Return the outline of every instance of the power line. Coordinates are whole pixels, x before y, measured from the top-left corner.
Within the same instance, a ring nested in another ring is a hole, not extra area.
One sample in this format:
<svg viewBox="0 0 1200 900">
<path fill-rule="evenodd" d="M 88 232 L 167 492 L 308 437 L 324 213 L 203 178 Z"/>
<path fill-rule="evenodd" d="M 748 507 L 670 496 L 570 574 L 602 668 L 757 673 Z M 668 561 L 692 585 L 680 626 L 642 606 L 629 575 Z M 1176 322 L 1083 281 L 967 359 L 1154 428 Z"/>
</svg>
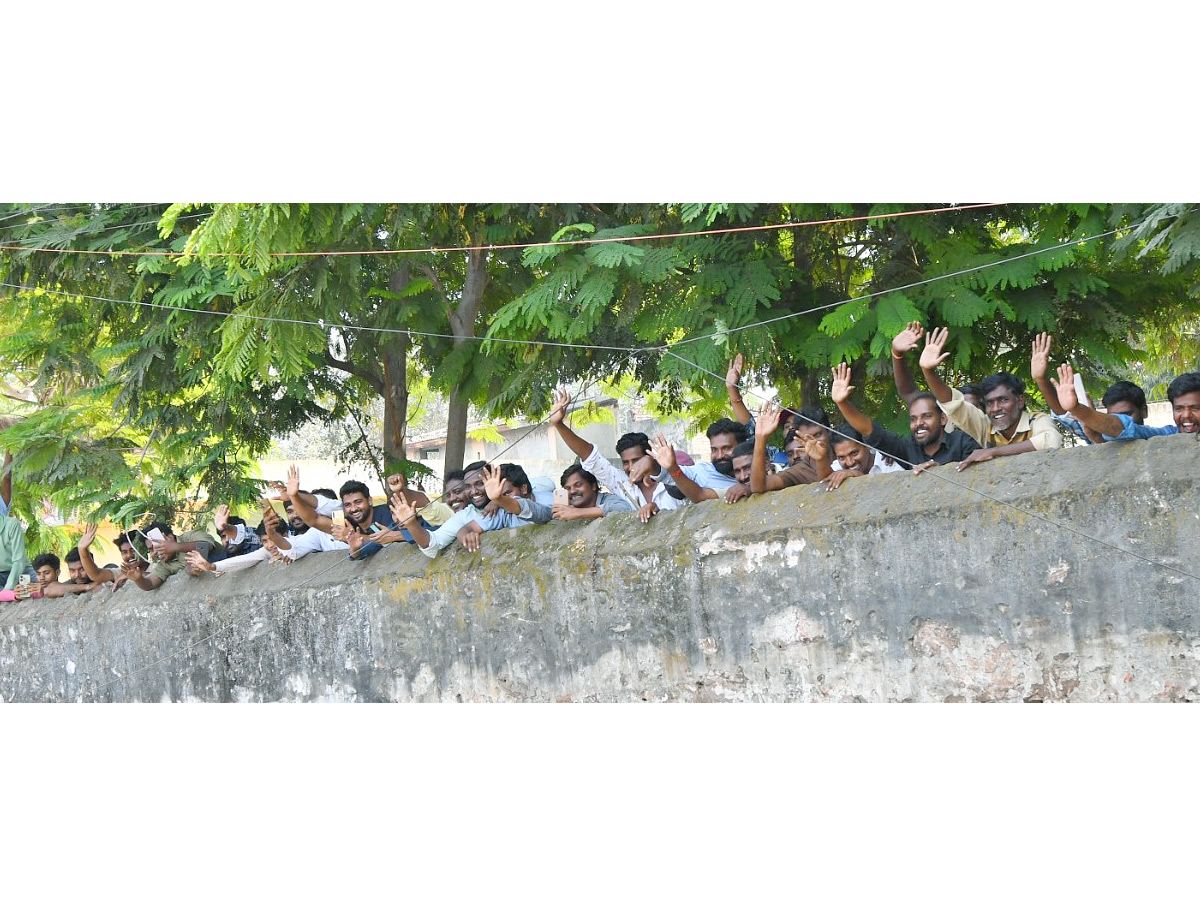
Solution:
<svg viewBox="0 0 1200 900">
<path fill-rule="evenodd" d="M 744 226 L 625 237 L 585 238 L 557 241 L 420 248 L 405 248 L 373 250 L 319 251 L 282 251 L 265 254 L 275 258 L 352 256 L 377 256 L 486 251 L 543 247 L 562 247 L 614 243 L 627 243 L 676 238 L 773 231 L 812 226 L 888 219 L 1002 206 L 1007 203 L 983 203 L 868 215 L 753 226 Z M 188 253 L 181 251 L 120 251 L 42 248 L 22 248 L 37 252 L 92 255 L 111 255 L 217 258 L 244 255 L 234 252 Z M 15 249 L 6 245 L 0 245 L 0 249 Z"/>
</svg>

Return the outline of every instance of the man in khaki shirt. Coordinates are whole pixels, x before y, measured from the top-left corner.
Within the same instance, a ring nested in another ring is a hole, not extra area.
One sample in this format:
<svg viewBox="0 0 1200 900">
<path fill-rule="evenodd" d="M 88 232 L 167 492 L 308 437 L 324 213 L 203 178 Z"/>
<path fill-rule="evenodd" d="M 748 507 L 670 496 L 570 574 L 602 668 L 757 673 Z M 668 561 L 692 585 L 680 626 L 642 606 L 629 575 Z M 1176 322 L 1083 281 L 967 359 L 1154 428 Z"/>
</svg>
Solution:
<svg viewBox="0 0 1200 900">
<path fill-rule="evenodd" d="M 929 387 L 950 421 L 979 443 L 981 448 L 973 452 L 956 467 L 959 472 L 973 464 L 997 457 L 1062 447 L 1062 436 L 1050 416 L 1042 412 L 1030 413 L 1025 407 L 1025 384 L 1012 373 L 1001 372 L 988 376 L 980 384 L 986 410 L 982 411 L 965 401 L 961 392 L 946 385 L 937 372 L 938 366 L 950 356 L 943 350 L 949 331 L 943 328 L 930 331 L 920 358 L 920 364 Z"/>
</svg>

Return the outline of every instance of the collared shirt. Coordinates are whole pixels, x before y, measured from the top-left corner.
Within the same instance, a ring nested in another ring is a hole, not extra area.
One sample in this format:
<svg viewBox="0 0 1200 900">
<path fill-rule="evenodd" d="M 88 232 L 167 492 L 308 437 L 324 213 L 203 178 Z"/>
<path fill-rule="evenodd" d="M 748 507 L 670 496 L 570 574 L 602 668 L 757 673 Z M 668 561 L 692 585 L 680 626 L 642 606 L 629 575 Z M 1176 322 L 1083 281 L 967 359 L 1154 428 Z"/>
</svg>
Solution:
<svg viewBox="0 0 1200 900">
<path fill-rule="evenodd" d="M 777 476 L 783 481 L 784 488 L 805 484 L 815 483 L 821 481 L 821 477 L 815 463 L 809 457 L 802 457 L 794 464 L 780 471 Z"/>
<path fill-rule="evenodd" d="M 592 453 L 582 462 L 582 468 L 596 477 L 597 481 L 611 492 L 624 498 L 636 509 L 646 504 L 642 490 L 632 483 L 627 475 L 599 453 L 598 449 L 593 445 Z M 660 511 L 667 511 L 676 509 L 686 505 L 688 501 L 675 498 L 667 491 L 667 484 L 661 481 L 656 481 L 650 502 L 654 502 Z"/>
<path fill-rule="evenodd" d="M 1118 441 L 1140 439 L 1145 439 L 1156 436 L 1161 436 L 1180 433 L 1177 425 L 1160 426 L 1156 427 L 1137 424 L 1129 414 L 1114 414 L 1122 423 L 1124 427 L 1122 433 L 1117 436 L 1103 435 L 1105 441 Z"/>
<path fill-rule="evenodd" d="M 1062 447 L 1062 436 L 1049 415 L 1041 412 L 1030 414 L 1028 410 L 1022 410 L 1016 430 L 1010 439 L 996 430 L 988 416 L 972 404 L 965 402 L 961 392 L 954 387 L 951 401 L 938 403 L 948 418 L 983 447 L 1005 446 L 1028 440 L 1033 444 L 1035 450 L 1057 449 Z"/>
<path fill-rule="evenodd" d="M 723 497 L 724 491 L 738 482 L 733 476 L 727 476 L 717 471 L 711 462 L 702 462 L 694 465 L 678 467 L 684 474 L 701 488 L 711 488 Z M 674 480 L 665 469 L 661 469 L 658 476 L 652 476 L 655 481 L 659 481 L 664 484 L 675 485 Z"/>
<path fill-rule="evenodd" d="M 368 536 L 389 529 L 396 530 L 396 524 L 390 508 L 386 505 L 378 505 L 373 507 L 373 520 L 371 525 L 366 527 L 354 526 L 354 530 Z M 384 545 L 378 542 L 367 540 L 360 548 L 357 555 L 350 558 L 361 560 L 373 555 L 381 550 Z M 415 543 L 410 532 L 406 528 L 400 527 L 399 533 L 404 541 L 410 543 Z M 419 515 L 418 521 L 423 522 Z"/>
<path fill-rule="evenodd" d="M 937 452 L 932 456 L 926 456 L 924 450 L 913 435 L 901 438 L 897 433 L 881 427 L 877 422 L 873 422 L 873 430 L 869 436 L 864 436 L 864 443 L 902 461 L 906 467 L 932 461 L 940 465 L 963 460 L 980 447 L 976 441 L 960 429 L 944 434 Z"/>
<path fill-rule="evenodd" d="M 549 507 L 530 501 L 525 498 L 516 498 L 520 511 L 515 515 L 505 510 L 500 510 L 492 516 L 486 517 L 473 505 L 469 504 L 455 514 L 437 529 L 429 532 L 429 547 L 419 547 L 423 554 L 435 559 L 439 552 L 452 544 L 460 530 L 473 521 L 478 521 L 483 531 L 491 531 L 506 527 L 517 527 L 527 524 L 543 524 L 552 518 L 552 511 Z"/>
</svg>

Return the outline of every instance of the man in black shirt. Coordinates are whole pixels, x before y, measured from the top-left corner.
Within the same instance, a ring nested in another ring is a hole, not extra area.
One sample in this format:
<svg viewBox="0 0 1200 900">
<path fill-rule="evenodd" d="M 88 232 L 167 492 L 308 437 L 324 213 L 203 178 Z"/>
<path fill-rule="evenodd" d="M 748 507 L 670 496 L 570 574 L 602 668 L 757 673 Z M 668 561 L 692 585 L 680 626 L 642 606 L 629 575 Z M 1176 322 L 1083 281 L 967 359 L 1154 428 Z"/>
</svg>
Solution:
<svg viewBox="0 0 1200 900">
<path fill-rule="evenodd" d="M 910 434 L 906 439 L 882 427 L 858 410 L 849 399 L 854 388 L 850 383 L 850 368 L 843 363 L 833 370 L 834 380 L 831 395 L 848 423 L 859 431 L 867 445 L 897 459 L 905 466 L 919 472 L 934 465 L 962 461 L 980 446 L 976 441 L 960 429 L 947 433 L 945 429 L 947 418 L 938 405 L 935 397 L 930 392 L 917 392 L 909 401 Z"/>
</svg>

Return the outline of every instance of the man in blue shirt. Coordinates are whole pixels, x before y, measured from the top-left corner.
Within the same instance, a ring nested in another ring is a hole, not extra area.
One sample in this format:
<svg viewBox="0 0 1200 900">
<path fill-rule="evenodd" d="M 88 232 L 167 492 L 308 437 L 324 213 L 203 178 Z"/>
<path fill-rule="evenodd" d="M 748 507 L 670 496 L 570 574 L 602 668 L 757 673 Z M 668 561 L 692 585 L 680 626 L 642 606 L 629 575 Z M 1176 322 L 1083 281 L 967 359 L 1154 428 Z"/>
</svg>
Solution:
<svg viewBox="0 0 1200 900">
<path fill-rule="evenodd" d="M 315 508 L 302 501 L 300 495 L 298 466 L 292 465 L 289 470 L 286 488 L 293 509 L 307 525 L 325 532 L 349 545 L 351 559 L 364 559 L 381 550 L 384 544 L 396 542 L 414 542 L 411 534 L 404 528 L 397 528 L 390 509 L 387 505 L 372 506 L 369 488 L 357 480 L 346 481 L 339 491 L 346 523 L 335 523 L 332 517 L 319 514 Z"/>
<path fill-rule="evenodd" d="M 742 486 L 734 476 L 733 455 L 735 448 L 747 438 L 745 426 L 724 417 L 710 425 L 706 432 L 710 444 L 711 462 L 703 462 L 690 466 L 677 466 L 674 451 L 660 433 L 651 442 L 654 458 L 661 468 L 659 474 L 650 476 L 655 480 L 678 487 L 688 499 L 695 503 L 723 497 L 731 503 L 752 492 L 748 484 Z M 630 478 L 636 481 L 635 474 L 642 475 L 648 472 L 630 472 Z M 730 499 L 729 492 L 732 487 L 734 496 Z"/>
<path fill-rule="evenodd" d="M 1176 377 L 1168 386 L 1168 398 L 1172 405 L 1174 425 L 1155 427 L 1139 424 L 1132 415 L 1121 413 L 1100 413 L 1078 402 L 1074 384 L 1074 371 L 1068 363 L 1058 368 L 1059 380 L 1051 379 L 1060 403 L 1066 411 L 1071 412 L 1087 428 L 1102 435 L 1105 441 L 1143 439 L 1177 433 L 1200 434 L 1200 372 L 1189 372 Z"/>
</svg>

